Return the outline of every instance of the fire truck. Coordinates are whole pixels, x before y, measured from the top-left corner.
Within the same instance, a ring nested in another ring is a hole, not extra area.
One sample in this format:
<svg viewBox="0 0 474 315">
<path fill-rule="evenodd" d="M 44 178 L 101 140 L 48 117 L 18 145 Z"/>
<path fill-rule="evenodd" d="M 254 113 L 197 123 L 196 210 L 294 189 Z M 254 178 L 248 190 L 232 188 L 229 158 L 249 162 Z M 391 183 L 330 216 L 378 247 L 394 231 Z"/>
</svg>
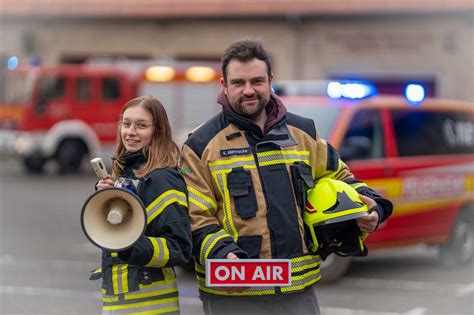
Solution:
<svg viewBox="0 0 474 315">
<path fill-rule="evenodd" d="M 450 267 L 472 263 L 474 256 L 474 103 L 470 102 L 427 97 L 423 85 L 416 82 L 407 82 L 404 95 L 381 95 L 371 82 L 360 81 L 288 82 L 278 88 L 288 111 L 311 118 L 315 121 L 319 134 L 336 148 L 356 178 L 360 179 L 393 202 L 394 207 L 392 216 L 378 227 L 377 231 L 369 235 L 365 241 L 370 253 L 384 249 L 426 244 L 438 248 L 438 262 Z M 352 258 L 330 255 L 322 264 L 322 281 L 335 281 L 347 272 Z"/>
<path fill-rule="evenodd" d="M 110 162 L 113 146 L 116 139 L 118 118 L 123 105 L 129 100 L 140 95 L 150 95 L 159 99 L 167 111 L 176 142 L 181 143 L 189 131 L 213 115 L 218 109 L 216 98 L 218 92 L 220 74 L 216 64 L 206 63 L 160 63 L 152 62 L 107 64 L 102 61 L 88 64 L 47 66 L 20 66 L 15 69 L 4 71 L 1 82 L 0 105 L 0 155 L 19 157 L 26 169 L 31 172 L 41 172 L 48 161 L 55 161 L 61 173 L 72 173 L 80 170 L 84 157 L 103 157 L 106 163 Z"/>
</svg>

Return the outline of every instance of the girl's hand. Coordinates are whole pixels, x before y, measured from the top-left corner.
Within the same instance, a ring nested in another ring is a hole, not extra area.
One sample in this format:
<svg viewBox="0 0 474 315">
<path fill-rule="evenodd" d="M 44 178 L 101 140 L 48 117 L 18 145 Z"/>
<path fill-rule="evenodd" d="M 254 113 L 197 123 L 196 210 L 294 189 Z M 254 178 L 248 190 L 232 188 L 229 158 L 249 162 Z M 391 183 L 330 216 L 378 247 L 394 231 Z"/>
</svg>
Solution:
<svg viewBox="0 0 474 315">
<path fill-rule="evenodd" d="M 107 188 L 114 187 L 114 183 L 115 183 L 114 179 L 110 176 L 107 177 L 107 178 L 99 180 L 99 181 L 96 185 L 97 190 L 99 190 Z"/>
</svg>

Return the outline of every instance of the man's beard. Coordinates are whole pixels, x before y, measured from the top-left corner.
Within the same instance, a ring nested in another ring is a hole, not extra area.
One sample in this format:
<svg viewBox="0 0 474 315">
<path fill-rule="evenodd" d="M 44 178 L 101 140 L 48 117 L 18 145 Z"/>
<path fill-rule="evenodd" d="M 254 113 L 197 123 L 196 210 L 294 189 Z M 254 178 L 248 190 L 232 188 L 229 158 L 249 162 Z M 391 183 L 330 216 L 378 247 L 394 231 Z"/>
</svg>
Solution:
<svg viewBox="0 0 474 315">
<path fill-rule="evenodd" d="M 246 105 L 242 103 L 247 99 L 243 98 L 245 97 L 239 98 L 238 103 L 235 104 L 235 108 L 238 113 L 242 116 L 252 120 L 258 117 L 262 113 L 265 108 L 267 101 L 263 100 L 262 99 L 258 94 L 255 98 L 256 98 L 257 102 L 257 104 L 251 105 Z"/>
</svg>

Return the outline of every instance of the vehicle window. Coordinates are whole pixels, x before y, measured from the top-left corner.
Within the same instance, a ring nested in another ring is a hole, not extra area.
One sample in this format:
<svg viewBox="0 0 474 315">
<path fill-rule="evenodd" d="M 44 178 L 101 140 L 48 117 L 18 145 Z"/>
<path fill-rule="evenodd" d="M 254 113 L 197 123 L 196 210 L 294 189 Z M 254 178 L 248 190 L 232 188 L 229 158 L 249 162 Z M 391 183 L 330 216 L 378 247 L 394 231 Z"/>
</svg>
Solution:
<svg viewBox="0 0 474 315">
<path fill-rule="evenodd" d="M 76 81 L 76 100 L 82 102 L 87 102 L 91 100 L 92 94 L 91 89 L 92 87 L 90 78 L 78 78 Z"/>
<path fill-rule="evenodd" d="M 287 103 L 286 105 L 288 112 L 312 119 L 315 123 L 319 133 L 321 137 L 327 139 L 330 133 L 331 129 L 334 125 L 335 121 L 339 114 L 341 110 L 340 108 L 335 106 L 333 107 L 319 106 L 316 104 L 313 106 L 304 105 Z"/>
<path fill-rule="evenodd" d="M 50 101 L 55 99 L 60 98 L 65 96 L 65 81 L 66 81 L 64 77 L 51 76 L 47 76 L 41 78 L 39 82 L 38 101 L 37 99 L 36 113 L 41 114 L 45 112 L 46 107 Z"/>
<path fill-rule="evenodd" d="M 400 156 L 434 155 L 474 153 L 474 125 L 472 116 L 465 112 L 416 111 L 398 110 L 393 110 L 392 115 L 395 131 L 398 150 Z"/>
<path fill-rule="evenodd" d="M 342 159 L 346 161 L 354 160 L 381 159 L 384 155 L 384 148 L 382 124 L 381 123 L 380 114 L 378 110 L 361 110 L 355 113 L 351 121 L 345 134 L 341 145 L 339 151 Z"/>
<path fill-rule="evenodd" d="M 118 78 L 115 78 L 109 77 L 107 78 L 103 78 L 102 83 L 102 99 L 110 101 L 114 100 L 118 100 L 120 97 L 120 82 Z"/>
</svg>

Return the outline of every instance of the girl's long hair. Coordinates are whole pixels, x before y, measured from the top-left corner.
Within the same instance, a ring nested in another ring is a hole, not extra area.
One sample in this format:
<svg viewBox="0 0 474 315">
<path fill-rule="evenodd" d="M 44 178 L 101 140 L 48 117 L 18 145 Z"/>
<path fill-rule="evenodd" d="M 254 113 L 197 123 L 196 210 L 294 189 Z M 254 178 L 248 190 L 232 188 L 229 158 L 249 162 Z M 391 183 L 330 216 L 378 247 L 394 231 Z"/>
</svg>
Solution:
<svg viewBox="0 0 474 315">
<path fill-rule="evenodd" d="M 171 129 L 165 109 L 158 99 L 151 97 L 138 97 L 126 103 L 123 108 L 120 115 L 120 121 L 122 120 L 123 114 L 127 109 L 132 107 L 141 106 L 152 115 L 154 132 L 150 144 L 143 149 L 147 161 L 139 169 L 134 171 L 136 177 L 141 178 L 148 174 L 153 170 L 157 168 L 164 168 L 169 167 L 176 168 L 178 165 L 180 154 L 178 146 L 172 139 Z M 119 177 L 122 172 L 124 167 L 121 163 L 121 157 L 127 152 L 121 138 L 121 124 L 119 123 L 117 138 L 114 154 L 114 159 L 112 165 L 112 176 L 115 178 Z"/>
</svg>

